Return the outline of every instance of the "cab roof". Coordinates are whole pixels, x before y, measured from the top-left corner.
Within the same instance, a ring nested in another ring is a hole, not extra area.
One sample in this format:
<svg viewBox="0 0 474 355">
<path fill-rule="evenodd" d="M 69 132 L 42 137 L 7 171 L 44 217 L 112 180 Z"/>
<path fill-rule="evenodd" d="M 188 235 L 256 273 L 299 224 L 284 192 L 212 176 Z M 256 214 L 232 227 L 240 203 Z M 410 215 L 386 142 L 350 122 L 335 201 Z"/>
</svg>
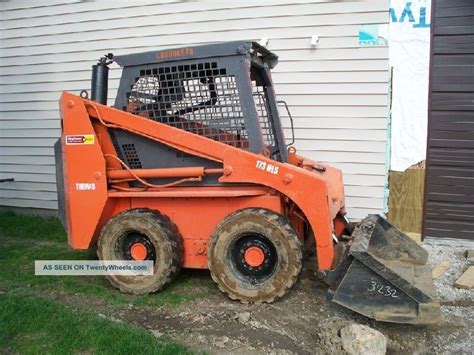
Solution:
<svg viewBox="0 0 474 355">
<path fill-rule="evenodd" d="M 278 62 L 278 56 L 256 42 L 235 41 L 197 46 L 191 46 L 132 54 L 115 56 L 114 59 L 120 66 L 124 67 L 166 62 L 175 62 L 183 60 L 235 56 L 241 55 L 244 56 L 258 57 L 263 63 L 267 64 L 270 69 L 275 67 Z"/>
</svg>

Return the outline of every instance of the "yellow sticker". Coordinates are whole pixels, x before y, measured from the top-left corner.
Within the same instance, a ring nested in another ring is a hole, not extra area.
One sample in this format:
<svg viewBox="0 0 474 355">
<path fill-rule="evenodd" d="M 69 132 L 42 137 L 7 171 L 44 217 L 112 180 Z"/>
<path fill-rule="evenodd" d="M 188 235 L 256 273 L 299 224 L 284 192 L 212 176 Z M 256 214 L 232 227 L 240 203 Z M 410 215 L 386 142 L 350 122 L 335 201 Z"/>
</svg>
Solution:
<svg viewBox="0 0 474 355">
<path fill-rule="evenodd" d="M 69 145 L 73 145 L 90 144 L 94 144 L 95 140 L 94 135 L 90 134 L 88 135 L 67 135 L 66 138 L 66 144 Z"/>
</svg>

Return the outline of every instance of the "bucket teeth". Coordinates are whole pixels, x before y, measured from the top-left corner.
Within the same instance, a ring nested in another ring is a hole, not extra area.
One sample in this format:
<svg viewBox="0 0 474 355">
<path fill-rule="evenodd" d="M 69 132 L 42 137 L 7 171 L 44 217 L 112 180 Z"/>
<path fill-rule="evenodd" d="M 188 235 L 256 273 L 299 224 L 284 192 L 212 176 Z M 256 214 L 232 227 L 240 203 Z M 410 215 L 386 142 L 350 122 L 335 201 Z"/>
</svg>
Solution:
<svg viewBox="0 0 474 355">
<path fill-rule="evenodd" d="M 438 323 L 441 319 L 440 305 L 435 299 L 436 295 L 428 262 L 428 253 L 419 245 L 380 216 L 376 215 L 370 215 L 356 228 L 353 234 L 353 242 L 345 259 L 341 261 L 338 267 L 328 275 L 328 281 L 332 283 L 334 294 L 333 301 L 347 308 L 371 318 L 382 321 L 401 323 L 426 324 Z"/>
</svg>

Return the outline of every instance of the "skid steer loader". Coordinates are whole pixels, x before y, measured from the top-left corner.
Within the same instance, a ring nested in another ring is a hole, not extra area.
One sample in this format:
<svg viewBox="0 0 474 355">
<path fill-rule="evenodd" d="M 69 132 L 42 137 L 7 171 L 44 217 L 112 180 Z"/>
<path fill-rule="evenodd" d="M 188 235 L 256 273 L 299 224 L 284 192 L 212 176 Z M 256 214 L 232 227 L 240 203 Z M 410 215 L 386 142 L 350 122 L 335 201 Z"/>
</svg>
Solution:
<svg viewBox="0 0 474 355">
<path fill-rule="evenodd" d="M 320 273 L 330 286 L 333 301 L 360 314 L 382 321 L 420 324 L 437 323 L 440 319 L 440 307 L 436 301 L 426 251 L 378 215 L 370 215 L 353 228 L 346 214 L 341 170 L 297 155 L 295 147 L 286 144 L 278 109 L 280 102 L 276 101 L 270 70 L 277 64 L 278 56 L 256 43 L 232 42 L 119 56 L 105 55 L 92 69 L 91 100 L 84 91 L 79 97 L 65 91 L 60 98 L 61 136 L 55 146 L 60 213 L 72 248 L 85 249 L 97 244 L 98 257 L 103 260 L 153 260 L 153 276 L 107 276 L 112 284 L 124 292 L 135 294 L 157 292 L 170 283 L 182 267 L 208 269 L 221 290 L 232 299 L 247 303 L 271 302 L 285 295 L 296 282 L 301 271 L 305 245 L 313 245 Z M 114 107 L 107 107 L 108 65 L 115 60 L 123 69 Z"/>
</svg>

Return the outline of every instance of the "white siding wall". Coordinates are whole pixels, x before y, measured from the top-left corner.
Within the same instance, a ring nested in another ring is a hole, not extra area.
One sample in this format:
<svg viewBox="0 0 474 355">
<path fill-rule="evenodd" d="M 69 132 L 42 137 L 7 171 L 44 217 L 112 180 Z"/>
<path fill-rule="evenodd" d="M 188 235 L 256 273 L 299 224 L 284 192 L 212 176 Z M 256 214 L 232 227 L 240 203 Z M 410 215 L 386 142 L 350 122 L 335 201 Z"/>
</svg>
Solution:
<svg viewBox="0 0 474 355">
<path fill-rule="evenodd" d="M 16 182 L 0 183 L 0 205 L 57 209 L 53 145 L 59 134 L 58 98 L 62 89 L 77 93 L 82 89 L 90 89 L 90 67 L 106 52 L 122 54 L 180 46 L 234 40 L 258 40 L 264 36 L 270 39 L 268 47 L 281 57 L 273 75 L 278 97 L 287 101 L 294 117 L 298 151 L 308 157 L 330 163 L 344 171 L 348 207 L 352 218 L 362 218 L 368 213 L 381 213 L 383 208 L 388 78 L 388 47 L 360 48 L 358 44 L 358 28 L 360 24 L 388 23 L 388 1 L 330 2 L 320 1 L 278 0 L 274 1 L 208 2 L 150 1 L 103 1 L 99 2 L 63 1 L 14 1 L 1 3 L 0 82 L 0 178 L 14 177 Z M 121 72 L 115 65 L 110 74 L 109 95 L 112 105 Z M 314 33 L 320 37 L 318 49 L 310 48 L 310 38 Z"/>
</svg>

